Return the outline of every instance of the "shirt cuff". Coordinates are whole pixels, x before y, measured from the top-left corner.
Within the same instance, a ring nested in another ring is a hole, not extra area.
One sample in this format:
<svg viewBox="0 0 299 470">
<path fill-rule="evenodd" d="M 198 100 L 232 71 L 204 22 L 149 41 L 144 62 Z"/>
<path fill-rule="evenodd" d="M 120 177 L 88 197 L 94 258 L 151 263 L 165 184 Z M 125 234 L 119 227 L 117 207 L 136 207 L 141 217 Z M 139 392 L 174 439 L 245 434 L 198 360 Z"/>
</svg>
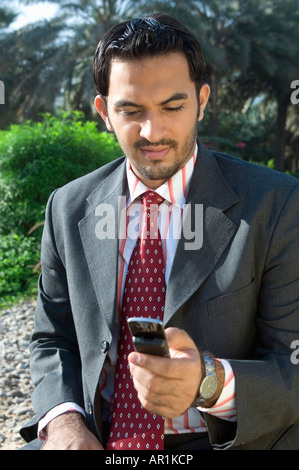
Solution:
<svg viewBox="0 0 299 470">
<path fill-rule="evenodd" d="M 231 366 L 229 362 L 225 360 L 220 360 L 224 368 L 225 374 L 224 384 L 223 389 L 216 403 L 210 408 L 198 407 L 198 410 L 202 412 L 208 413 L 221 419 L 227 420 L 233 422 L 237 420 L 236 400 L 235 393 L 235 378 L 234 373 Z"/>
<path fill-rule="evenodd" d="M 55 418 L 64 413 L 69 412 L 75 411 L 81 413 L 85 418 L 85 412 L 82 407 L 73 402 L 65 402 L 59 405 L 58 405 L 52 409 L 39 421 L 38 426 L 38 436 L 39 440 L 44 441 L 45 441 L 47 436 L 46 433 L 46 427 L 49 423 L 51 421 Z"/>
</svg>

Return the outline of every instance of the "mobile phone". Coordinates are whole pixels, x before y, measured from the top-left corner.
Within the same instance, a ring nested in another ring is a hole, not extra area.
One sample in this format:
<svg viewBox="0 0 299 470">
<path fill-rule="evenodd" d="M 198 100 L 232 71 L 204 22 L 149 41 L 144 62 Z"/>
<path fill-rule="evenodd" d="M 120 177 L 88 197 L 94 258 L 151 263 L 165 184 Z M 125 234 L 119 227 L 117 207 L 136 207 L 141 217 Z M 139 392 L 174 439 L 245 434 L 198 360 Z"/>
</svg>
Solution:
<svg viewBox="0 0 299 470">
<path fill-rule="evenodd" d="M 131 332 L 134 349 L 138 352 L 150 354 L 158 356 L 169 356 L 169 352 L 166 338 L 162 321 L 155 319 L 148 318 L 142 317 L 132 317 L 127 320 L 129 328 Z"/>
</svg>

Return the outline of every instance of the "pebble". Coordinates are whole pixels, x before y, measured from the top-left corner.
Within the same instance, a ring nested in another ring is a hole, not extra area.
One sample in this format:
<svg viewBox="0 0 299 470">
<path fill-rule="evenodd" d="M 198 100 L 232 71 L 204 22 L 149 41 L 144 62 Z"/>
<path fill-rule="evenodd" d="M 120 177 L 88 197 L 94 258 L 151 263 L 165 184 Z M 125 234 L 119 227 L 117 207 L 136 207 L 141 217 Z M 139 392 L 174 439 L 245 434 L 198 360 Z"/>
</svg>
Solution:
<svg viewBox="0 0 299 470">
<path fill-rule="evenodd" d="M 0 311 L 0 362 L 1 366 L 0 383 L 0 450 L 19 450 L 25 443 L 19 433 L 20 428 L 30 420 L 34 415 L 31 400 L 33 388 L 31 381 L 29 366 L 29 345 L 31 334 L 33 330 L 34 320 L 35 302 L 24 302 L 16 307 Z"/>
</svg>

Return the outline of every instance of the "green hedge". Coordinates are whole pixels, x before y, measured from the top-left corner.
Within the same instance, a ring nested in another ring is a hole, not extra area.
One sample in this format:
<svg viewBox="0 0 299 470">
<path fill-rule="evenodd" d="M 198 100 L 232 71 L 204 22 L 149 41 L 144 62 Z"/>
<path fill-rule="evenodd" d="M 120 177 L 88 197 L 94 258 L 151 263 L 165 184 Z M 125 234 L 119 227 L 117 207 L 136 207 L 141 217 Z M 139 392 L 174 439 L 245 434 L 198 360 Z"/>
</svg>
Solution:
<svg viewBox="0 0 299 470">
<path fill-rule="evenodd" d="M 36 291 L 37 279 L 35 275 L 34 267 L 38 264 L 39 254 L 38 244 L 34 238 L 13 234 L 0 236 L 0 308 L 4 307 L 16 302 L 25 295 L 33 295 Z"/>
<path fill-rule="evenodd" d="M 76 112 L 64 113 L 58 116 L 44 115 L 41 122 L 26 122 L 21 125 L 13 125 L 6 131 L 0 131 L 0 308 L 9 306 L 17 301 L 21 297 L 36 295 L 37 274 L 33 268 L 38 262 L 39 258 L 41 229 L 33 231 L 32 235 L 28 235 L 30 229 L 44 220 L 45 205 L 52 191 L 70 181 L 96 169 L 121 155 L 122 152 L 114 136 L 105 132 L 99 132 L 95 122 L 85 122 L 83 114 Z"/>
<path fill-rule="evenodd" d="M 121 155 L 121 150 L 114 136 L 105 132 L 98 132 L 95 122 L 83 122 L 83 114 L 76 112 L 71 113 L 63 113 L 58 117 L 45 114 L 42 122 L 27 122 L 22 125 L 12 125 L 8 131 L 0 131 L 0 234 L 7 234 L 17 229 L 25 233 L 36 223 L 42 220 L 45 206 L 49 196 L 54 189 L 97 168 Z"/>
</svg>

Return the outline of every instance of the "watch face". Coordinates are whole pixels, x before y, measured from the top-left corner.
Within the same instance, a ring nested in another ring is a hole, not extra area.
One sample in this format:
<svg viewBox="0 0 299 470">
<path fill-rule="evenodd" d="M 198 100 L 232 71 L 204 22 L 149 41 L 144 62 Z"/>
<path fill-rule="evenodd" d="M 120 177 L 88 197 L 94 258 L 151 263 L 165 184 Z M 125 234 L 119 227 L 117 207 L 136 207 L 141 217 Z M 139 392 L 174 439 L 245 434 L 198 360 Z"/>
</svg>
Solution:
<svg viewBox="0 0 299 470">
<path fill-rule="evenodd" d="M 205 378 L 202 383 L 200 389 L 200 393 L 201 397 L 207 400 L 208 399 L 213 396 L 216 391 L 217 387 L 217 379 L 215 375 L 214 374 L 206 377 Z"/>
</svg>

